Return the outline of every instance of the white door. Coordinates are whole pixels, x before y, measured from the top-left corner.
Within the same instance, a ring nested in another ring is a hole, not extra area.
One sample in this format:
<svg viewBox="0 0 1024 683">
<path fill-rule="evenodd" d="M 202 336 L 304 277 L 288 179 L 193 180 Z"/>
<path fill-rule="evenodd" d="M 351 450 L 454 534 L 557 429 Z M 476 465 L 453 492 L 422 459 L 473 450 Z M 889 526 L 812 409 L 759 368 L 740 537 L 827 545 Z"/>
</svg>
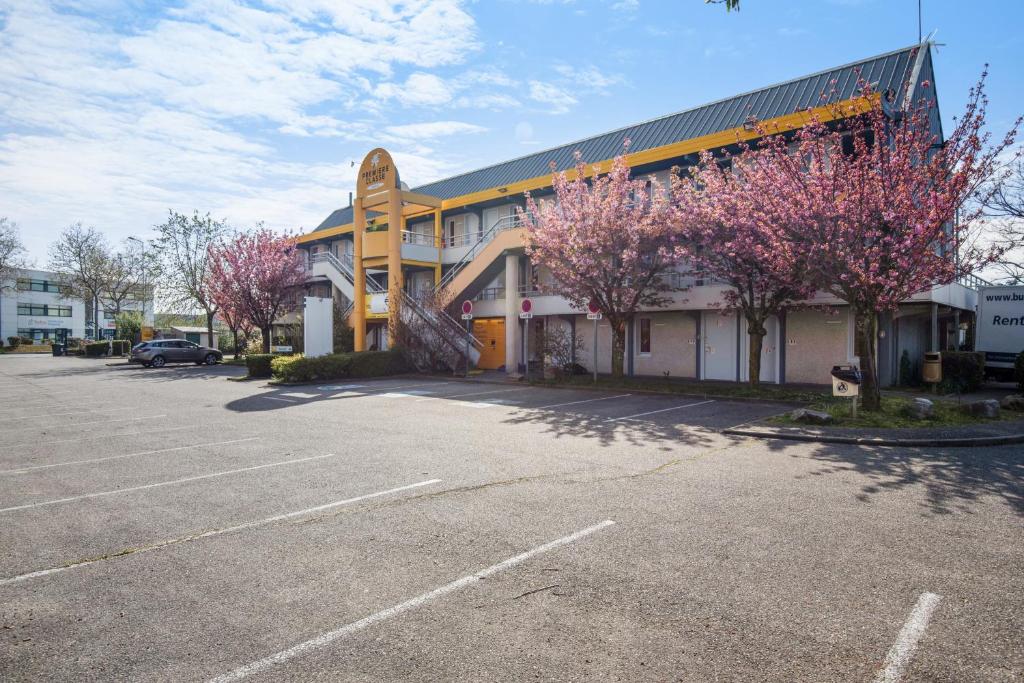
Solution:
<svg viewBox="0 0 1024 683">
<path fill-rule="evenodd" d="M 711 311 L 703 311 L 702 328 L 703 335 L 702 379 L 736 381 L 737 346 L 737 315 L 731 311 Z"/>
<path fill-rule="evenodd" d="M 762 343 L 760 377 L 760 381 L 764 383 L 777 383 L 779 375 L 779 330 L 778 319 L 772 315 L 765 323 L 767 333 Z M 743 339 L 742 352 L 740 360 L 740 371 L 741 381 L 749 381 L 749 360 L 750 338 L 746 331 L 745 321 L 741 321 L 742 341 Z"/>
</svg>

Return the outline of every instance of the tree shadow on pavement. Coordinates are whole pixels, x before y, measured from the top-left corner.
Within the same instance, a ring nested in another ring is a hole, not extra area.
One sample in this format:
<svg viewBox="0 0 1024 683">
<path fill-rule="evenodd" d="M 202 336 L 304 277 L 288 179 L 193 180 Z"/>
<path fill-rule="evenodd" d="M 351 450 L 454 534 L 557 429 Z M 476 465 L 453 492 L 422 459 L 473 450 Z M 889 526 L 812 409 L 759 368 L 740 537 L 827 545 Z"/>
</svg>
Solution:
<svg viewBox="0 0 1024 683">
<path fill-rule="evenodd" d="M 916 487 L 924 488 L 925 496 L 924 504 L 933 514 L 972 513 L 974 505 L 985 497 L 995 497 L 1005 502 L 1019 515 L 1024 515 L 1024 448 L 1018 445 L 981 448 L 907 448 L 822 444 L 810 452 L 791 453 L 791 457 L 812 459 L 822 465 L 811 472 L 811 476 L 825 476 L 853 471 L 871 480 L 860 489 L 857 499 L 866 502 L 887 492 Z M 785 446 L 776 445 L 774 450 L 786 450 Z"/>
<path fill-rule="evenodd" d="M 639 447 L 658 445 L 666 451 L 677 445 L 708 446 L 720 442 L 721 436 L 716 434 L 714 430 L 702 424 L 670 424 L 657 421 L 637 420 L 609 421 L 609 416 L 539 409 L 523 409 L 504 420 L 505 424 L 525 426 L 536 431 L 540 427 L 541 432 L 555 437 L 578 437 L 594 439 L 602 446 L 625 443 Z"/>
</svg>

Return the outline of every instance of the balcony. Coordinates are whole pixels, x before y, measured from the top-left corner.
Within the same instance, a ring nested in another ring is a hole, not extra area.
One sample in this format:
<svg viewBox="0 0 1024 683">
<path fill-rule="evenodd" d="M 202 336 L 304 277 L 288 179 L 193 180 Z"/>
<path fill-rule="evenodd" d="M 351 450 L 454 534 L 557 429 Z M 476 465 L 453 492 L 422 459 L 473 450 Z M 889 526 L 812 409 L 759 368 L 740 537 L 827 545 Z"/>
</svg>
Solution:
<svg viewBox="0 0 1024 683">
<path fill-rule="evenodd" d="M 401 231 L 401 259 L 406 260 L 437 262 L 439 257 L 439 253 L 434 236 L 426 234 L 407 231 Z M 387 257 L 388 249 L 389 233 L 385 231 L 365 232 L 363 239 L 363 258 L 376 258 Z"/>
</svg>

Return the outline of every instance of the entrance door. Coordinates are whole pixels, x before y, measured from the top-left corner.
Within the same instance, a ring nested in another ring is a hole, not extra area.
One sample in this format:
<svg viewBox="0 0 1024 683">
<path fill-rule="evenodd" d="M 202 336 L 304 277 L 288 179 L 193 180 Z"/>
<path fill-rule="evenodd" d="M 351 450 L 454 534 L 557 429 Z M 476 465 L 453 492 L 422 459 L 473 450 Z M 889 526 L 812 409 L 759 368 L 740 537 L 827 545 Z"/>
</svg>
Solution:
<svg viewBox="0 0 1024 683">
<path fill-rule="evenodd" d="M 490 319 L 477 319 L 473 321 L 473 335 L 482 342 L 483 346 L 477 366 L 482 369 L 500 369 L 505 363 L 505 318 L 492 318 Z"/>
<path fill-rule="evenodd" d="M 703 332 L 703 379 L 735 381 L 737 377 L 736 369 L 737 357 L 737 315 L 730 311 L 704 311 L 702 324 Z"/>
</svg>

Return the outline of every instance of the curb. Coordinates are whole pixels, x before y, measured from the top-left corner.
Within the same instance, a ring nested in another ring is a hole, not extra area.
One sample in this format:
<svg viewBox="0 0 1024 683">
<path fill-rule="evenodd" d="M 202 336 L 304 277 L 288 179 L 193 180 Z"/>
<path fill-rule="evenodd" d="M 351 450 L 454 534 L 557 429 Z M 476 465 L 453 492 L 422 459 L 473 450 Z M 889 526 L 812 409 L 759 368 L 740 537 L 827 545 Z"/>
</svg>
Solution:
<svg viewBox="0 0 1024 683">
<path fill-rule="evenodd" d="M 732 428 L 721 431 L 726 435 L 807 442 L 898 447 L 940 446 L 949 447 L 983 447 L 1024 443 L 1024 433 L 995 436 L 938 438 L 879 438 L 776 432 Z"/>
</svg>

